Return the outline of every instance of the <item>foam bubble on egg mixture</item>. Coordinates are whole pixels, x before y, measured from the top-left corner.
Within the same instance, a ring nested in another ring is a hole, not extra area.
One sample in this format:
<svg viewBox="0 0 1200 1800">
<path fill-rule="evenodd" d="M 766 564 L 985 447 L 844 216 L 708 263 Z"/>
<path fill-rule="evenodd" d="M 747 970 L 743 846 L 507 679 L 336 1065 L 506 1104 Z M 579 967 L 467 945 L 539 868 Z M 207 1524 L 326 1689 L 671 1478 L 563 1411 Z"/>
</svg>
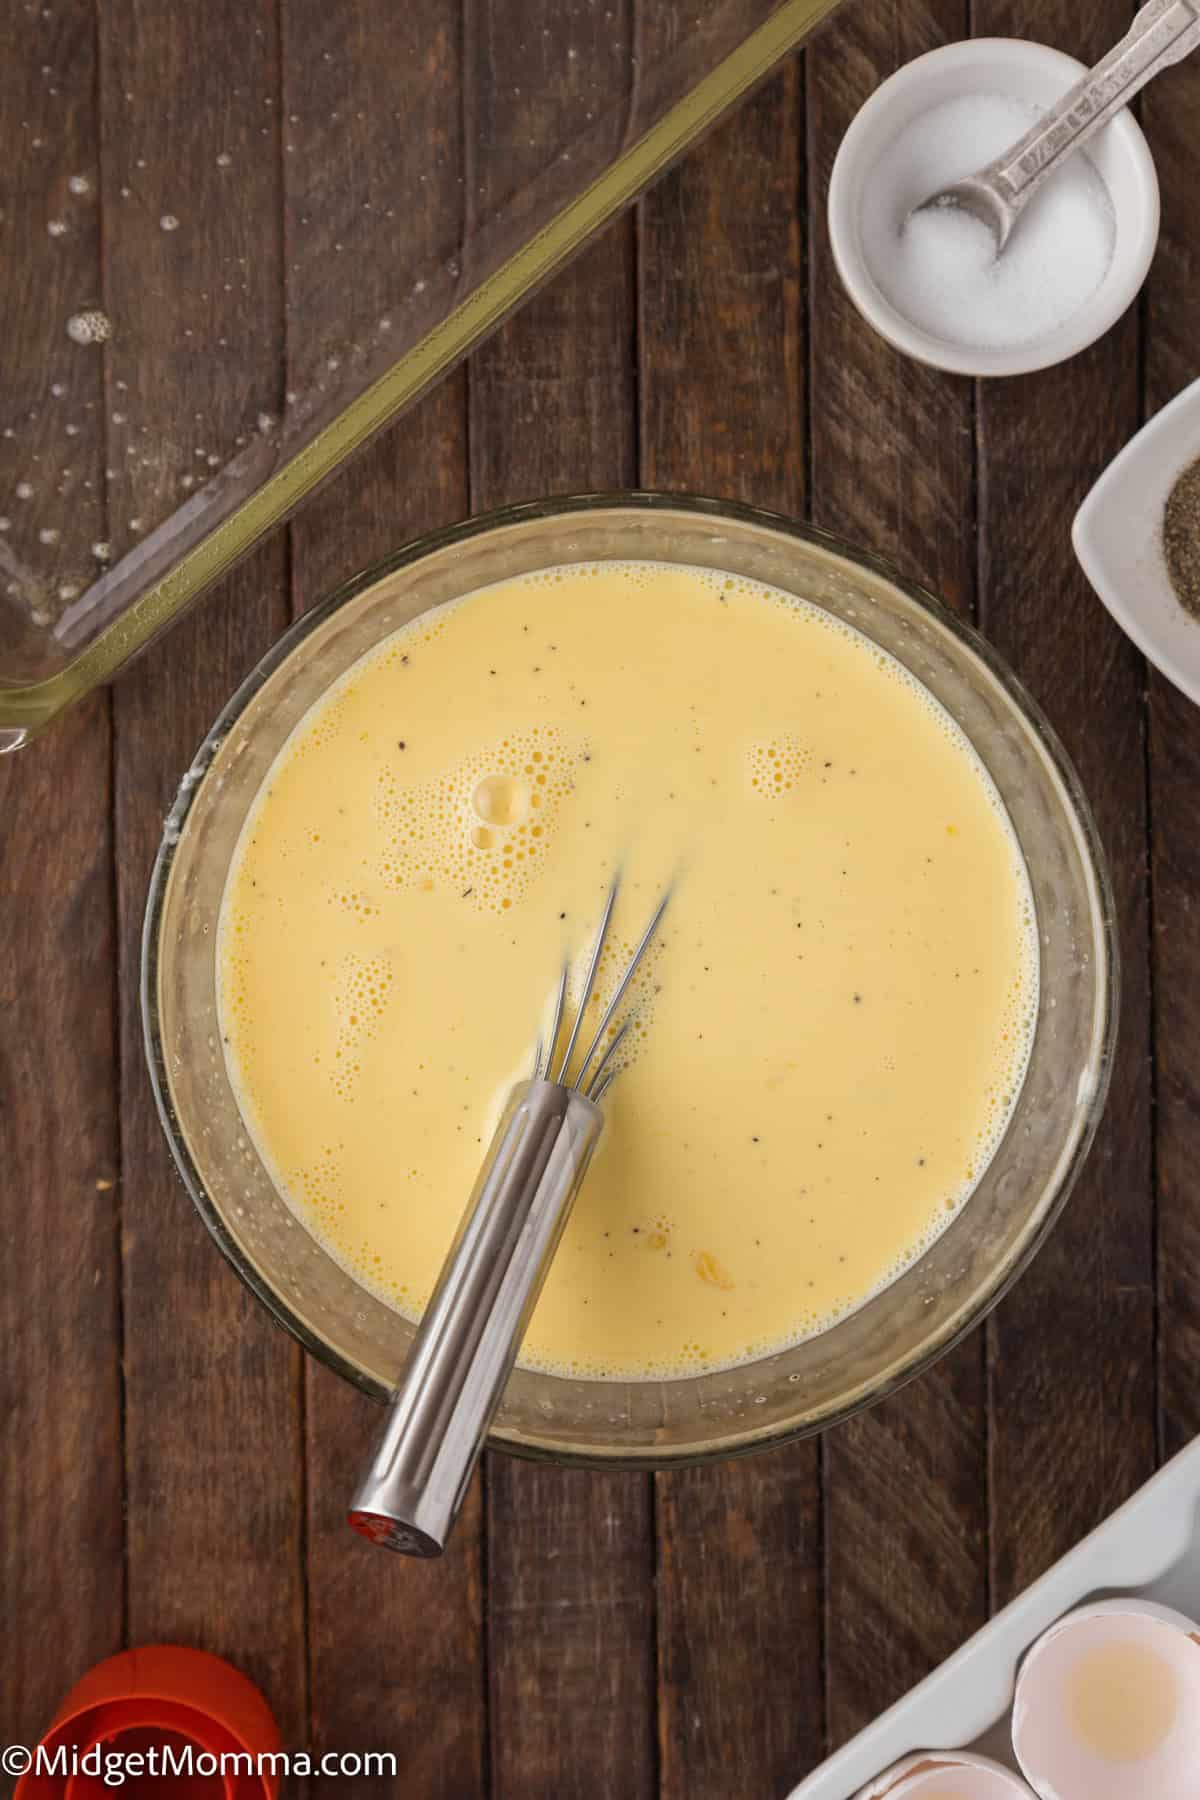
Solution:
<svg viewBox="0 0 1200 1800">
<path fill-rule="evenodd" d="M 1087 303 L 1103 281 L 1113 256 L 1116 223 L 1109 194 L 1093 163 L 1083 152 L 1068 159 L 1027 206 L 1001 256 L 989 228 L 959 206 L 922 207 L 931 196 L 984 166 L 1019 140 L 1043 109 L 1002 95 L 972 95 L 949 100 L 912 120 L 883 153 L 866 182 L 861 219 L 862 247 L 873 278 L 886 299 L 914 325 L 942 339 L 980 350 L 1007 350 L 1049 335 Z"/>
<path fill-rule="evenodd" d="M 415 786 L 402 784 L 394 768 L 383 768 L 377 776 L 374 799 L 376 818 L 385 835 L 385 847 L 377 862 L 377 874 L 393 889 L 448 887 L 484 911 L 507 911 L 519 900 L 543 860 L 579 753 L 555 727 L 535 724 L 507 736 L 455 764 L 444 776 Z"/>
</svg>

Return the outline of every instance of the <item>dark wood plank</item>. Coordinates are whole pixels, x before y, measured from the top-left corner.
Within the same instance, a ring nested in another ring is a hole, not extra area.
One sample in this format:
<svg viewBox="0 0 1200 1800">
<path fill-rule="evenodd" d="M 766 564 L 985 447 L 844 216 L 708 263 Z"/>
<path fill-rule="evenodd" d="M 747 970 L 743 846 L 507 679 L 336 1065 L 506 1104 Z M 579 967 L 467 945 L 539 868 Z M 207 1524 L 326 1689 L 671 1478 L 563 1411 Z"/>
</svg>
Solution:
<svg viewBox="0 0 1200 1800">
<path fill-rule="evenodd" d="M 107 698 L 100 695 L 79 708 L 36 748 L 0 760 L 0 877 L 6 921 L 0 940 L 0 1012 L 12 1025 L 0 1037 L 0 1133 L 7 1171 L 0 1198 L 4 1275 L 0 1304 L 5 1352 L 0 1369 L 0 1412 L 7 1430 L 0 1504 L 0 1587 L 10 1643 L 0 1671 L 0 1717 L 6 1742 L 36 1743 L 66 1690 L 94 1660 L 121 1648 L 123 1568 L 118 1222 L 110 808 L 110 735 Z"/>
<path fill-rule="evenodd" d="M 487 1724 L 483 1667 L 482 1510 L 479 1481 L 473 1486 L 444 1559 L 427 1563 L 392 1557 L 356 1537 L 346 1525 L 347 1497 L 379 1424 L 379 1408 L 311 1360 L 306 1365 L 308 1488 L 308 1641 L 310 1661 L 312 1741 L 318 1753 L 348 1748 L 389 1753 L 397 1758 L 397 1775 L 355 1776 L 355 1796 L 409 1794 L 430 1800 L 466 1800 L 484 1791 Z M 310 1780 L 312 1794 L 333 1796 L 346 1781 L 333 1775 Z"/>
<path fill-rule="evenodd" d="M 1152 838 L 1153 973 L 1156 1077 L 1155 1136 L 1158 1212 L 1159 1382 L 1162 1450 L 1171 1454 L 1200 1433 L 1200 1220 L 1195 1184 L 1200 1155 L 1200 950 L 1195 925 L 1196 898 L 1200 893 L 1200 845 L 1188 822 L 1194 819 L 1200 780 L 1200 712 L 1156 671 L 1149 671 L 1149 785 Z M 1162 234 L 1147 293 L 1144 367 L 1146 412 L 1156 411 L 1197 376 L 1200 339 L 1200 247 L 1196 240 L 1197 145 L 1200 141 L 1200 64 L 1193 58 L 1158 80 L 1143 96 L 1143 120 L 1156 158 L 1162 199 Z"/>
<path fill-rule="evenodd" d="M 701 490 L 796 512 L 804 505 L 805 395 L 800 243 L 803 122 L 799 66 L 793 61 L 640 205 L 641 474 L 647 486 Z M 809 1442 L 723 1465 L 658 1476 L 658 1623 L 661 1792 L 670 1799 L 785 1792 L 821 1755 L 824 1743 L 817 1447 Z"/>
<path fill-rule="evenodd" d="M 982 384 L 979 397 L 981 620 L 991 640 L 1023 676 L 1063 739 L 1091 800 L 1111 866 L 1120 928 L 1124 994 L 1116 1071 L 1103 1125 L 1075 1195 L 1047 1245 L 989 1325 L 992 1420 L 991 1564 L 994 1601 L 1001 1605 L 1083 1536 L 1151 1473 L 1154 1465 L 1154 1310 L 1151 1175 L 1143 671 L 1140 660 L 1095 599 L 1075 562 L 1069 540 L 1070 520 L 1089 486 L 1137 426 L 1138 414 L 1138 321 L 1132 311 L 1098 345 L 1066 364 L 1031 377 Z M 1128 24 L 1125 0 L 1106 0 L 1083 15 L 1075 5 L 976 0 L 975 29 L 982 33 L 1036 37 L 1094 61 Z"/>
<path fill-rule="evenodd" d="M 460 48 L 452 14 L 437 0 L 396 8 L 385 0 L 360 0 L 333 10 L 312 0 L 286 0 L 284 14 L 285 216 L 288 241 L 305 245 L 301 268 L 288 267 L 288 388 L 302 387 L 328 345 L 337 348 L 393 309 L 397 272 L 385 255 L 356 255 L 357 238 L 391 210 L 405 225 L 397 253 L 415 271 L 454 247 L 461 220 Z M 400 1789 L 433 1800 L 461 1800 L 482 1790 L 486 1741 L 482 1575 L 482 1511 L 477 1490 L 464 1510 L 451 1549 L 439 1564 L 388 1557 L 351 1534 L 344 1520 L 353 1478 L 379 1425 L 376 1407 L 310 1360 L 305 1365 L 308 1624 L 312 1738 L 319 1751 L 347 1746 L 395 1754 Z M 456 375 L 383 436 L 321 492 L 291 525 L 291 605 L 297 614 L 359 569 L 420 532 L 460 517 L 467 509 L 464 381 Z M 398 1780 L 385 1775 L 355 1779 L 362 1798 L 395 1794 Z M 381 103 L 398 67 L 405 70 L 402 106 Z M 313 1800 L 345 1787 L 336 1777 L 312 1778 Z M 343 272 L 347 247 L 355 260 L 351 304 Z"/>
<path fill-rule="evenodd" d="M 528 1800 L 589 1800 L 598 1794 L 636 1800 L 654 1793 L 653 1539 L 650 1479 L 641 1475 L 566 1471 L 491 1455 L 487 1464 L 489 1672 L 493 1793 Z M 632 486 L 635 472 L 633 221 L 616 225 L 474 356 L 469 365 L 472 506 L 475 511 L 549 492 Z M 519 89 L 519 99 L 479 112 L 481 205 L 486 211 L 497 179 L 515 180 L 537 152 L 545 87 L 552 82 L 559 108 L 585 110 L 590 64 L 599 57 L 602 92 L 618 80 L 628 54 L 629 7 L 619 4 L 605 20 L 588 5 L 529 8 L 529 18 L 545 24 L 520 36 L 509 30 L 503 6 L 479 8 L 476 52 L 496 93 Z"/>
<path fill-rule="evenodd" d="M 114 911 L 111 881 L 111 728 L 107 696 L 96 696 L 35 747 L 0 759 L 0 1017 L 0 1138 L 7 1172 L 0 1198 L 4 1277 L 0 1305 L 5 1352 L 0 1380 L 0 1414 L 7 1428 L 0 1485 L 0 1595 L 9 1652 L 0 1664 L 0 1736 L 10 1742 L 35 1743 L 67 1689 L 91 1662 L 120 1648 L 124 1609 L 118 1156 L 115 1065 Z M 104 535 L 101 355 L 71 342 L 62 326 L 76 308 L 100 298 L 95 31 L 91 0 L 70 0 L 63 6 L 13 18 L 0 76 L 0 212 L 9 244 L 21 245 L 25 277 L 9 283 L 0 366 L 0 656 L 10 674 L 36 673 L 49 622 L 62 610 L 58 585 L 91 577 L 90 544 Z M 49 546 L 38 534 L 61 533 Z"/>
<path fill-rule="evenodd" d="M 959 612 L 969 616 L 974 606 L 974 408 L 971 382 L 930 369 L 894 351 L 861 319 L 839 280 L 829 244 L 825 208 L 834 157 L 855 114 L 881 81 L 910 59 L 967 34 L 966 0 L 918 0 L 902 6 L 870 4 L 847 7 L 808 52 L 808 112 L 812 401 L 811 512 L 814 522 L 887 555 Z"/>
<path fill-rule="evenodd" d="M 642 481 L 650 487 L 687 488 L 798 513 L 805 502 L 805 347 L 801 331 L 801 164 L 803 137 L 800 64 L 791 59 L 768 86 L 645 197 L 639 208 L 639 330 Z M 648 18 L 641 21 L 642 56 L 653 60 L 655 29 Z"/>
<path fill-rule="evenodd" d="M 894 352 L 863 322 L 840 284 L 829 247 L 824 205 L 835 153 L 855 113 L 878 84 L 909 59 L 966 34 L 966 7 L 958 0 L 900 8 L 848 8 L 809 54 L 808 113 L 813 390 L 811 407 L 812 517 L 818 523 L 889 557 L 960 612 L 971 615 L 975 586 L 973 394 L 971 384 L 926 368 Z M 827 1700 L 831 1746 L 839 1745 L 924 1676 L 986 1620 L 987 1430 L 983 1340 L 978 1334 L 905 1391 L 829 1434 L 824 1445 Z"/>
<path fill-rule="evenodd" d="M 188 1641 L 229 1656 L 263 1687 L 290 1745 L 306 1742 L 299 1354 L 216 1255 L 171 1170 L 146 1081 L 137 1003 L 139 938 L 147 875 L 171 795 L 199 740 L 233 685 L 266 647 L 285 619 L 282 541 L 276 539 L 130 673 L 115 691 L 117 860 L 120 943 L 124 1292 L 130 1639 Z M 273 8 L 218 0 L 180 25 L 176 15 L 141 0 L 113 0 L 101 10 L 106 136 L 105 206 L 121 216 L 106 240 L 106 294 L 116 324 L 108 361 L 110 412 L 125 415 L 114 431 L 110 492 L 117 545 L 136 541 L 134 518 L 151 524 L 177 504 L 197 448 L 225 455 L 253 409 L 278 410 L 282 397 L 280 188 L 275 134 L 262 124 L 278 101 L 278 43 Z M 181 422 L 166 456 L 126 455 L 145 420 Z M 236 206 L 219 154 L 235 157 Z M 181 350 L 182 328 L 193 328 L 195 351 Z M 228 290 L 211 282 L 222 267 L 230 270 Z"/>
</svg>

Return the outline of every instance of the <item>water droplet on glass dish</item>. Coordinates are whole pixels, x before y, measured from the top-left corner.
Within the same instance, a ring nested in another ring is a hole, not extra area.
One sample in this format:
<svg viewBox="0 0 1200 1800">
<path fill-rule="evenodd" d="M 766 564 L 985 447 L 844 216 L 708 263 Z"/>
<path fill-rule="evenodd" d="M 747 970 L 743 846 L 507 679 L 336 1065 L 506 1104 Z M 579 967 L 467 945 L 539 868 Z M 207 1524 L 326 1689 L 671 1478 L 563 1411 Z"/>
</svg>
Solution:
<svg viewBox="0 0 1200 1800">
<path fill-rule="evenodd" d="M 11 520 L 6 516 L 0 514 L 0 533 L 9 531 L 11 528 Z"/>
<path fill-rule="evenodd" d="M 107 314 L 100 309 L 90 308 L 76 313 L 69 318 L 66 325 L 67 334 L 76 344 L 87 345 L 106 342 L 112 335 L 112 324 Z"/>
<path fill-rule="evenodd" d="M 178 229 L 180 221 L 176 215 L 169 213 L 164 213 L 160 218 L 159 224 L 161 229 L 165 232 L 172 232 Z"/>
<path fill-rule="evenodd" d="M 260 434 L 269 435 L 276 427 L 277 421 L 273 415 L 265 411 L 258 413 L 257 422 L 257 428 Z"/>
<path fill-rule="evenodd" d="M 60 600 L 67 602 L 77 598 L 80 591 L 78 584 L 70 582 L 65 582 L 59 585 L 57 592 Z"/>
<path fill-rule="evenodd" d="M 136 533 L 140 533 L 144 528 L 144 524 L 140 517 L 133 517 L 128 522 L 128 526 L 129 530 Z"/>
<path fill-rule="evenodd" d="M 65 385 L 59 382 L 51 383 L 50 392 L 53 397 L 62 397 L 66 391 Z"/>
<path fill-rule="evenodd" d="M 98 562 L 106 563 L 112 560 L 112 547 L 107 541 L 101 540 L 92 544 L 91 553 Z"/>
<path fill-rule="evenodd" d="M 125 198 L 129 198 L 132 192 L 131 188 L 123 185 L 119 188 L 120 197 Z"/>
<path fill-rule="evenodd" d="M 68 437 L 76 437 L 79 433 L 79 426 L 72 422 L 68 422 L 65 427 L 65 432 Z"/>
<path fill-rule="evenodd" d="M 122 412 L 118 411 L 114 411 L 111 416 L 112 424 L 120 426 L 126 423 L 126 415 Z"/>
<path fill-rule="evenodd" d="M 32 486 L 29 482 L 23 480 L 17 483 L 14 490 L 16 497 L 24 501 L 30 500 L 33 496 L 34 490 Z"/>
<path fill-rule="evenodd" d="M 70 176 L 67 186 L 72 195 L 81 196 L 87 195 L 91 190 L 91 184 L 88 177 L 81 174 Z"/>
<path fill-rule="evenodd" d="M 207 466 L 214 469 L 220 465 L 220 458 L 216 453 L 211 453 L 205 459 Z"/>
<path fill-rule="evenodd" d="M 65 220 L 57 218 L 48 221 L 46 228 L 48 234 L 53 238 L 60 238 L 66 235 L 68 228 Z"/>
<path fill-rule="evenodd" d="M 48 546 L 57 543 L 60 537 L 59 529 L 48 527 L 40 528 L 37 534 L 39 542 Z"/>
</svg>

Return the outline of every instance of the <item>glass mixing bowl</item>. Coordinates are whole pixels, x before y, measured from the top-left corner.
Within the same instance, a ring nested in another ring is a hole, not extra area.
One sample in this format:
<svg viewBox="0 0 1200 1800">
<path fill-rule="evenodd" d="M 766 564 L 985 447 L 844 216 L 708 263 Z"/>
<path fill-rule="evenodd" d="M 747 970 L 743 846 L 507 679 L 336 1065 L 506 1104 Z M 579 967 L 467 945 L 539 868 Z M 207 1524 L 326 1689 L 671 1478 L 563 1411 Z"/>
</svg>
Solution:
<svg viewBox="0 0 1200 1800">
<path fill-rule="evenodd" d="M 672 1380 L 594 1381 L 516 1369 L 490 1435 L 493 1444 L 528 1454 L 592 1464 L 661 1465 L 728 1455 L 820 1429 L 899 1387 L 975 1325 L 1027 1264 L 1060 1211 L 1094 1134 L 1110 1075 L 1118 980 L 1112 899 L 1093 821 L 1075 775 L 1053 733 L 1019 684 L 975 633 L 877 558 L 781 518 L 728 503 L 648 493 L 553 500 L 509 509 L 426 537 L 357 577 L 300 620 L 275 646 L 227 704 L 182 782 L 153 873 L 143 939 L 143 1015 L 152 1082 L 175 1161 L 205 1223 L 236 1270 L 281 1323 L 329 1367 L 383 1399 L 406 1358 L 414 1328 L 356 1282 L 307 1231 L 276 1190 L 245 1129 L 226 1070 L 217 1019 L 216 924 L 227 873 L 246 815 L 277 752 L 308 707 L 348 666 L 417 613 L 468 591 L 530 570 L 573 561 L 647 559 L 714 567 L 770 583 L 814 601 L 867 634 L 911 670 L 960 723 L 997 785 L 1021 845 L 1036 904 L 1041 962 L 1038 1018 L 1027 1076 L 1005 1136 L 972 1196 L 938 1240 L 892 1284 L 824 1333 L 748 1365 Z"/>
</svg>

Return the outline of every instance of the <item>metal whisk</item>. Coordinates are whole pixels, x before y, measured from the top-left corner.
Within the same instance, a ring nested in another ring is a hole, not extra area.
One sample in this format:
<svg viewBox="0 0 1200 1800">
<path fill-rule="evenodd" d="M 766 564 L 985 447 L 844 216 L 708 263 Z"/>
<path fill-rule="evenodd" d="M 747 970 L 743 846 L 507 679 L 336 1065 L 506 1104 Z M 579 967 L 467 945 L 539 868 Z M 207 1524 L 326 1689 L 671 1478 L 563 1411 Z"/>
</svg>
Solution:
<svg viewBox="0 0 1200 1800">
<path fill-rule="evenodd" d="M 445 1549 L 490 1422 L 502 1396 L 541 1288 L 604 1123 L 600 1103 L 622 1066 L 618 1053 L 633 1020 L 628 1016 L 609 1039 L 610 1027 L 667 908 L 670 892 L 660 901 L 613 992 L 572 1080 L 571 1068 L 609 933 L 620 884 L 614 880 L 607 897 L 574 1023 L 560 1057 L 569 968 L 561 972 L 549 1037 L 538 1042 L 533 1078 L 514 1088 L 421 1323 L 369 1466 L 353 1499 L 348 1522 L 361 1534 L 396 1551 L 430 1558 Z"/>
</svg>

